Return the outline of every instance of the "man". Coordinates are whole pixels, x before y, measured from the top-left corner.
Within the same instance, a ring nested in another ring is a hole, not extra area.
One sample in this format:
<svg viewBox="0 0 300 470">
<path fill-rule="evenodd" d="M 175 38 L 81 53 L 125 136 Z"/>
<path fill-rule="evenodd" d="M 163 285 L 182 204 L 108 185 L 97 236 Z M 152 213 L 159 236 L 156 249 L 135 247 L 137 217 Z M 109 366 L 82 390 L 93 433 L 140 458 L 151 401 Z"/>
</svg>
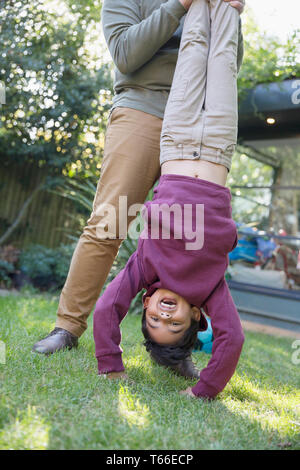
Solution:
<svg viewBox="0 0 300 470">
<path fill-rule="evenodd" d="M 127 196 L 127 207 L 136 204 L 143 204 L 148 193 L 160 175 L 160 140 L 163 117 L 174 73 L 185 15 L 194 0 L 154 0 L 150 2 L 146 0 L 105 0 L 102 11 L 102 21 L 105 38 L 116 67 L 114 86 L 115 94 L 108 122 L 101 173 L 93 203 L 93 210 L 75 249 L 66 281 L 61 293 L 57 314 L 56 327 L 48 336 L 35 344 L 32 351 L 49 354 L 62 349 L 76 347 L 79 338 L 87 328 L 87 319 L 100 293 L 122 241 L 122 237 L 117 223 L 115 238 L 98 237 L 97 230 L 103 220 L 100 208 L 109 203 L 116 211 L 116 220 L 119 221 L 119 196 Z M 241 14 L 244 7 L 244 0 L 234 1 L 225 0 L 230 8 L 237 8 Z M 238 67 L 241 63 L 243 52 L 241 24 L 239 34 Z M 135 216 L 126 215 L 128 226 Z"/>
</svg>

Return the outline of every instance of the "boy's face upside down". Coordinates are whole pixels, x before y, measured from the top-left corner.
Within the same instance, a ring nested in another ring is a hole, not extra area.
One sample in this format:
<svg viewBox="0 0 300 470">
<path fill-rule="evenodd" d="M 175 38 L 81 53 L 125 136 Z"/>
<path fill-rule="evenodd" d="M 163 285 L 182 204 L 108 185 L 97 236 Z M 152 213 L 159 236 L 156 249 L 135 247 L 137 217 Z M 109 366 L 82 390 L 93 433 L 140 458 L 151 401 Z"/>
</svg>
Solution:
<svg viewBox="0 0 300 470">
<path fill-rule="evenodd" d="M 192 317 L 195 321 L 199 321 L 201 316 L 200 310 L 196 307 L 191 305 L 181 296 L 169 290 L 165 289 L 159 288 L 152 295 L 145 298 L 144 303 L 147 330 L 152 340 L 159 344 L 165 345 L 177 343 L 183 336 L 190 326 Z"/>
</svg>

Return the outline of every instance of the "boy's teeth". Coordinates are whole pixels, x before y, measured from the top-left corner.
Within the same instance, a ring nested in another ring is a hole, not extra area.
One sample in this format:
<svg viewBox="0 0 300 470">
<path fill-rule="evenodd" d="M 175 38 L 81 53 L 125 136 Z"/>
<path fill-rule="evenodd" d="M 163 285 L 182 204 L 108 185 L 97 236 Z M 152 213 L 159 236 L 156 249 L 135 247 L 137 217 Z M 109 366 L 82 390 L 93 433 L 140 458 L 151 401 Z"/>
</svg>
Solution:
<svg viewBox="0 0 300 470">
<path fill-rule="evenodd" d="M 161 303 L 162 304 L 168 306 L 174 306 L 175 304 L 174 302 L 170 301 L 166 301 L 162 300 Z"/>
</svg>

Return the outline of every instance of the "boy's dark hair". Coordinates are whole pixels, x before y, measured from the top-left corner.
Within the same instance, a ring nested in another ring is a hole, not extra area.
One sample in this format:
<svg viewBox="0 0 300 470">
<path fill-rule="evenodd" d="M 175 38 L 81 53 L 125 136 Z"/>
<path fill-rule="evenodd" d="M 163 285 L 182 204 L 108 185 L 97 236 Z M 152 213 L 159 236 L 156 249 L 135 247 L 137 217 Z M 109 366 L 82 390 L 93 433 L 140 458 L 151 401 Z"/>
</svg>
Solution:
<svg viewBox="0 0 300 470">
<path fill-rule="evenodd" d="M 149 334 L 146 324 L 146 309 L 144 309 L 142 319 L 142 330 L 145 340 L 143 343 L 152 358 L 159 364 L 163 366 L 173 366 L 190 356 L 197 339 L 197 334 L 199 327 L 199 322 L 191 318 L 191 325 L 178 342 L 172 345 L 161 345 L 152 340 Z"/>
</svg>

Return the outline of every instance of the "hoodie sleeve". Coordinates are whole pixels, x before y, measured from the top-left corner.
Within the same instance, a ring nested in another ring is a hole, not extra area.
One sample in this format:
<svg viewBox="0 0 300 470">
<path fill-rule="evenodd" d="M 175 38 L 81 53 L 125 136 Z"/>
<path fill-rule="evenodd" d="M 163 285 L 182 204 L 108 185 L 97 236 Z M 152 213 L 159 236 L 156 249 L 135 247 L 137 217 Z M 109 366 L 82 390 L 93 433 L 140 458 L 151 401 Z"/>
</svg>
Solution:
<svg viewBox="0 0 300 470">
<path fill-rule="evenodd" d="M 195 396 L 211 399 L 223 390 L 235 371 L 241 352 L 244 340 L 244 336 L 239 316 L 226 281 L 224 276 L 221 281 L 203 306 L 206 314 L 211 318 L 211 322 L 214 338 L 211 358 L 206 368 L 201 371 L 199 382 L 191 389 Z"/>
<path fill-rule="evenodd" d="M 142 277 L 139 267 L 137 252 L 134 252 L 129 259 L 125 267 L 114 279 L 108 286 L 103 294 L 97 301 L 94 313 L 93 327 L 93 331 L 95 343 L 95 352 L 98 362 L 98 369 L 100 374 L 111 372 L 115 372 L 124 370 L 121 354 L 122 350 L 120 346 L 121 338 L 120 323 L 126 315 L 132 300 L 143 287 Z"/>
</svg>

